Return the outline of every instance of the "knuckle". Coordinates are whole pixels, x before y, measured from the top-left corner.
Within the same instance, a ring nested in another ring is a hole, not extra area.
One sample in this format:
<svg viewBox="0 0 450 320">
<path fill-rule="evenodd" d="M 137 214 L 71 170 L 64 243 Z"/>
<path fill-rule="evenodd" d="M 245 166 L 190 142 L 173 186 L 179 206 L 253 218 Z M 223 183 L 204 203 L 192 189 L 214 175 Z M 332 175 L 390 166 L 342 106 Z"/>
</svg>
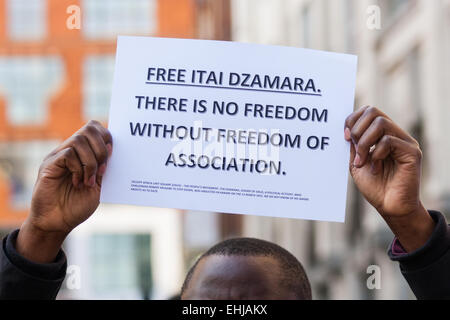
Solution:
<svg viewBox="0 0 450 320">
<path fill-rule="evenodd" d="M 352 129 L 353 121 L 350 115 L 346 120 L 345 118 L 345 127 L 350 129 L 350 130 Z"/>
<path fill-rule="evenodd" d="M 385 117 L 381 116 L 377 116 L 374 121 L 374 123 L 378 126 L 385 126 L 388 120 Z"/>
<path fill-rule="evenodd" d="M 358 128 L 353 127 L 350 132 L 351 132 L 351 138 L 354 140 L 358 140 L 360 138 L 360 134 L 358 130 L 356 129 Z"/>
<path fill-rule="evenodd" d="M 98 133 L 98 131 L 97 127 L 93 124 L 92 125 L 90 121 L 89 123 L 85 128 L 86 133 L 91 134 L 89 135 L 94 135 Z"/>
<path fill-rule="evenodd" d="M 112 136 L 108 129 L 107 129 L 102 126 L 99 129 L 99 131 L 103 140 L 108 142 L 112 141 Z"/>
<path fill-rule="evenodd" d="M 112 140 L 112 136 L 109 130 L 105 129 L 104 129 L 106 133 L 106 137 L 108 138 L 108 141 L 112 142 L 113 138 Z"/>
<path fill-rule="evenodd" d="M 359 111 L 360 110 L 366 111 L 369 107 L 370 109 L 370 105 L 365 105 L 361 107 L 360 107 Z"/>
<path fill-rule="evenodd" d="M 351 124 L 351 121 L 353 114 L 352 114 L 348 116 L 345 121 L 345 126 L 350 128 Z"/>
<path fill-rule="evenodd" d="M 94 126 L 99 126 L 99 125 L 101 126 L 100 122 L 96 120 L 89 120 L 89 122 L 87 124 L 88 127 L 92 126 L 96 127 Z"/>
<path fill-rule="evenodd" d="M 98 155 L 98 159 L 99 163 L 102 163 L 106 161 L 108 156 L 108 153 L 106 148 L 102 148 L 101 152 Z"/>
<path fill-rule="evenodd" d="M 388 135 L 385 135 L 381 140 L 382 143 L 389 145 L 392 143 L 392 137 Z"/>
<path fill-rule="evenodd" d="M 112 141 L 112 136 L 108 130 L 99 122 L 95 120 L 90 120 L 88 124 L 85 129 L 88 134 L 92 136 L 99 136 L 102 140 L 107 141 Z"/>
<path fill-rule="evenodd" d="M 86 141 L 86 137 L 84 135 L 80 134 L 76 134 L 73 138 L 73 145 L 76 146 L 82 146 Z"/>
<path fill-rule="evenodd" d="M 73 158 L 75 156 L 75 152 L 73 148 L 68 148 L 63 151 L 63 156 L 66 158 Z"/>
<path fill-rule="evenodd" d="M 415 149 L 415 155 L 418 160 L 421 160 L 423 158 L 423 154 L 421 149 L 418 147 L 416 148 Z"/>
<path fill-rule="evenodd" d="M 366 110 L 365 112 L 370 115 L 373 115 L 374 116 L 380 113 L 378 108 L 377 108 L 373 106 L 369 106 Z"/>
</svg>

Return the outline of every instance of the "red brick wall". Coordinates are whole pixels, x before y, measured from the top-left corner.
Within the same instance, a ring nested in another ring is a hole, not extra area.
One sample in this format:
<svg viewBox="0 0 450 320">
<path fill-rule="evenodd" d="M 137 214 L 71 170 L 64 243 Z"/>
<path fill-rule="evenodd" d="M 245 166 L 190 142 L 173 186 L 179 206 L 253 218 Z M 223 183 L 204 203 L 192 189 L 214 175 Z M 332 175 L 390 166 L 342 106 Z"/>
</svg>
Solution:
<svg viewBox="0 0 450 320">
<path fill-rule="evenodd" d="M 64 84 L 60 92 L 53 97 L 49 106 L 49 116 L 45 125 L 35 126 L 13 126 L 8 123 L 5 114 L 5 100 L 0 95 L 0 142 L 11 141 L 23 141 L 39 139 L 65 139 L 83 125 L 81 100 L 82 76 L 81 64 L 85 55 L 90 54 L 113 54 L 115 50 L 115 41 L 88 41 L 83 38 L 80 30 L 69 30 L 66 26 L 66 21 L 69 16 L 66 12 L 67 6 L 80 4 L 78 0 L 47 0 L 48 33 L 46 39 L 40 42 L 24 43 L 11 42 L 7 37 L 6 28 L 6 0 L 0 0 L 0 56 L 27 55 L 58 55 L 63 58 L 65 65 L 65 71 Z M 195 0 L 159 0 L 157 10 L 158 29 L 156 36 L 178 37 L 189 38 L 195 37 Z M 0 227 L 11 227 L 19 225 L 26 216 L 27 211 L 17 212 L 10 207 L 10 187 L 0 171 Z"/>
</svg>

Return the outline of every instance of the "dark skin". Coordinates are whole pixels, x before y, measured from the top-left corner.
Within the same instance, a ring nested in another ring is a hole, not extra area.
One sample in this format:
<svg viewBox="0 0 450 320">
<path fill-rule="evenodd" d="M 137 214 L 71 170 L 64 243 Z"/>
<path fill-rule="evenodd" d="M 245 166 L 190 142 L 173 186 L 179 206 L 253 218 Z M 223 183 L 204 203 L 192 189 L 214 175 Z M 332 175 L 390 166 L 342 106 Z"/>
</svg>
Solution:
<svg viewBox="0 0 450 320">
<path fill-rule="evenodd" d="M 350 172 L 357 187 L 371 205 L 375 207 L 391 229 L 407 252 L 411 252 L 423 246 L 430 237 L 434 228 L 434 222 L 422 204 L 420 197 L 421 164 L 422 154 L 418 143 L 377 108 L 364 107 L 349 115 L 343 129 L 344 136 L 351 146 Z M 91 121 L 53 151 L 42 163 L 33 194 L 30 214 L 20 229 L 15 249 L 24 257 L 37 263 L 50 263 L 54 260 L 64 240 L 73 229 L 91 216 L 98 206 L 102 177 L 107 167 L 107 163 L 112 151 L 112 136 L 99 122 Z M 270 258 L 252 257 L 234 257 L 218 258 L 213 256 L 201 261 L 188 291 L 183 298 L 234 297 L 250 297 L 256 299 L 291 298 L 277 286 L 277 263 Z M 219 285 L 211 286 L 210 277 L 216 277 Z"/>
<path fill-rule="evenodd" d="M 231 255 L 227 256 L 219 255 L 213 255 L 203 258 L 197 265 L 190 281 L 190 283 L 181 297 L 182 300 L 293 300 L 297 297 L 290 291 L 280 285 L 281 273 L 281 269 L 277 260 L 273 257 L 257 256 L 245 256 Z"/>
<path fill-rule="evenodd" d="M 346 119 L 344 133 L 345 139 L 351 143 L 350 172 L 356 185 L 365 198 L 381 215 L 407 252 L 412 252 L 423 246 L 432 234 L 435 224 L 420 200 L 420 187 L 422 160 L 422 154 L 419 144 L 409 134 L 404 131 L 385 114 L 377 108 L 366 106 L 353 113 Z"/>
</svg>

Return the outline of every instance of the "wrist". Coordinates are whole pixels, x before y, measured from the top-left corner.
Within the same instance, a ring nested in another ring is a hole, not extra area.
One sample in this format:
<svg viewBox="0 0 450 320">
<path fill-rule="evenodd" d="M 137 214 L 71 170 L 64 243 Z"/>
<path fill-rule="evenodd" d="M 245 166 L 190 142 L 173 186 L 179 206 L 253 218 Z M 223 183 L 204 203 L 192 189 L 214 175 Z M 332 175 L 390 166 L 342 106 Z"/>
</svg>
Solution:
<svg viewBox="0 0 450 320">
<path fill-rule="evenodd" d="M 419 203 L 418 207 L 414 210 L 407 214 L 398 216 L 393 215 L 387 216 L 382 216 L 388 225 L 400 242 L 403 248 L 408 252 L 412 252 L 424 246 L 426 242 L 430 239 L 435 227 L 435 222 L 421 203 Z"/>
<path fill-rule="evenodd" d="M 22 225 L 19 231 L 16 242 L 16 249 L 19 254 L 30 261 L 38 263 L 50 263 L 54 261 L 68 233 L 57 231 L 46 231 L 41 229 L 35 225 L 29 220 L 27 219 Z"/>
</svg>

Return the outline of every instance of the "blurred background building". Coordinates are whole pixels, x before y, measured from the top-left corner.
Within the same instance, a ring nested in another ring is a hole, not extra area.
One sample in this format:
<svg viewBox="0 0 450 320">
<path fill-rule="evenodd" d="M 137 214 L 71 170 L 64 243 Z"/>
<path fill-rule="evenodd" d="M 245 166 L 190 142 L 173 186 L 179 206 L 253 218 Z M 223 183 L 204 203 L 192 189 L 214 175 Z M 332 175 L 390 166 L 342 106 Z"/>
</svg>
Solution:
<svg viewBox="0 0 450 320">
<path fill-rule="evenodd" d="M 287 45 L 354 54 L 359 58 L 355 107 L 371 104 L 381 108 L 405 129 L 412 133 L 421 144 L 424 151 L 423 199 L 426 206 L 450 213 L 450 171 L 446 165 L 450 160 L 450 143 L 447 137 L 450 118 L 450 97 L 448 87 L 450 79 L 450 1 L 442 0 L 314 0 L 287 0 L 283 1 L 261 0 L 232 1 L 233 40 L 268 44 Z M 361 197 L 350 182 L 346 220 L 345 224 L 297 221 L 251 217 L 244 217 L 244 233 L 274 241 L 291 250 L 303 261 L 314 285 L 314 297 L 329 299 L 405 299 L 413 297 L 399 272 L 397 265 L 388 260 L 386 250 L 392 238 L 392 234 L 373 209 Z M 368 290 L 366 285 L 367 267 L 372 264 L 381 266 L 381 290 Z"/>
<path fill-rule="evenodd" d="M 450 81 L 450 0 L 102 0 L 0 0 L 0 233 L 4 234 L 19 226 L 26 216 L 38 167 L 46 154 L 91 118 L 107 124 L 117 34 L 229 40 L 292 46 L 355 54 L 359 56 L 356 107 L 369 104 L 378 106 L 420 141 L 424 150 L 423 199 L 427 207 L 450 213 L 450 144 L 448 140 L 450 115 L 450 94 L 447 88 Z M 389 261 L 385 252 L 393 236 L 374 210 L 361 198 L 350 181 L 346 224 L 341 224 L 198 212 L 181 212 L 176 210 L 125 206 L 101 205 L 93 217 L 77 229 L 66 242 L 65 247 L 71 266 L 59 297 L 69 299 L 128 299 L 169 298 L 177 294 L 187 269 L 201 252 L 222 239 L 234 236 L 252 236 L 273 241 L 287 248 L 301 260 L 311 278 L 315 299 L 407 299 L 413 297 L 395 264 Z M 366 285 L 368 265 L 381 267 L 381 290 L 369 290 Z"/>
</svg>

